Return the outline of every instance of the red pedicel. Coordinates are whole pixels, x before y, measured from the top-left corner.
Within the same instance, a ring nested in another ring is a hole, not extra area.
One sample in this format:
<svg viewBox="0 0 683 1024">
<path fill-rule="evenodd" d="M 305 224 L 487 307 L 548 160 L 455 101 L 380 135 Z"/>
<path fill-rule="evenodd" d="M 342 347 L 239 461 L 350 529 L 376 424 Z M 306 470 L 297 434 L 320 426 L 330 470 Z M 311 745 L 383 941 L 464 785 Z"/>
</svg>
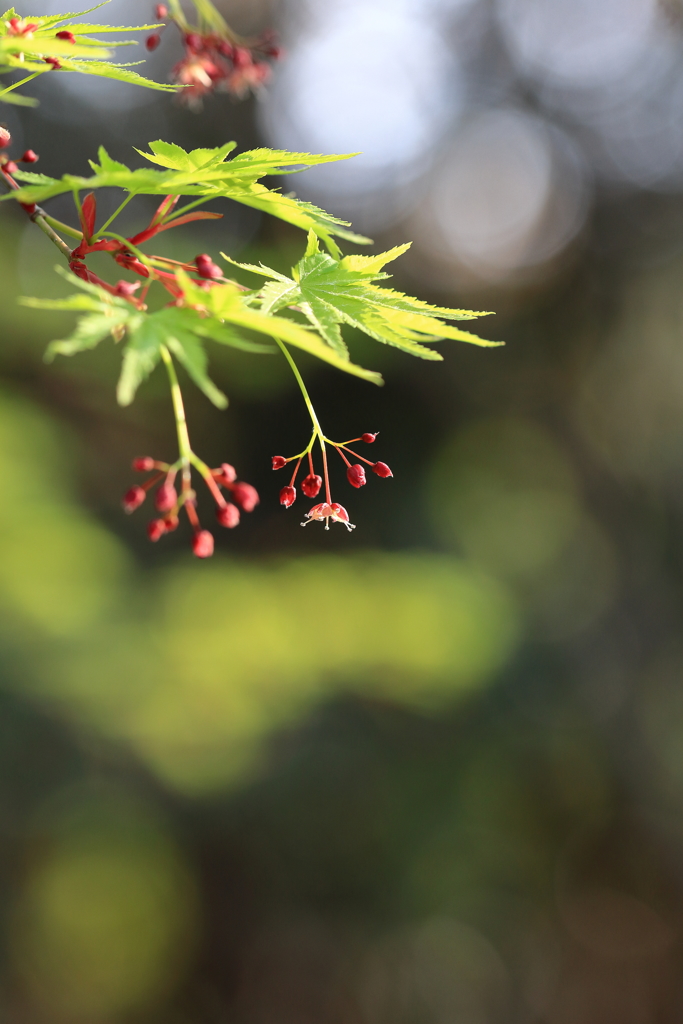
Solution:
<svg viewBox="0 0 683 1024">
<path fill-rule="evenodd" d="M 134 486 L 125 493 L 122 499 L 122 505 L 125 512 L 130 514 L 134 511 L 144 502 L 146 495 L 145 490 L 139 486 Z"/>
<path fill-rule="evenodd" d="M 252 512 L 260 500 L 257 490 L 251 485 L 244 482 L 238 482 L 233 484 L 231 489 L 233 498 L 238 505 L 246 512 Z"/>
<path fill-rule="evenodd" d="M 200 558 L 206 558 L 212 556 L 214 551 L 214 539 L 212 534 L 206 530 L 202 530 L 194 534 L 192 542 L 193 553 Z"/>
<path fill-rule="evenodd" d="M 155 506 L 159 512 L 168 512 L 177 504 L 177 493 L 175 487 L 169 483 L 164 483 L 157 490 L 155 498 Z"/>
<path fill-rule="evenodd" d="M 371 467 L 373 472 L 381 478 L 393 477 L 393 474 L 390 468 L 385 463 L 381 462 L 377 462 Z"/>
<path fill-rule="evenodd" d="M 282 468 L 287 464 L 287 460 L 281 456 L 272 456 L 272 470 L 278 470 Z"/>
<path fill-rule="evenodd" d="M 11 141 L 11 136 L 9 131 L 4 127 L 0 125 L 0 149 L 7 147 Z"/>
<path fill-rule="evenodd" d="M 166 533 L 167 529 L 166 525 L 163 519 L 154 519 L 147 525 L 147 532 L 149 539 L 153 542 L 157 541 Z"/>
<path fill-rule="evenodd" d="M 310 474 L 301 481 L 301 490 L 304 495 L 309 498 L 314 498 L 319 494 L 322 484 L 322 478 L 318 475 L 314 474 Z"/>
<path fill-rule="evenodd" d="M 71 31 L 67 30 L 63 30 L 56 33 L 56 38 L 62 40 L 67 41 L 73 44 L 76 42 L 75 36 Z"/>
<path fill-rule="evenodd" d="M 25 163 L 34 163 L 39 160 L 39 156 L 33 150 L 29 149 L 24 152 L 24 153 L 20 159 L 20 162 Z"/>
<path fill-rule="evenodd" d="M 377 437 L 378 433 L 372 433 L 366 432 L 361 435 L 361 440 L 366 443 L 373 443 Z"/>
<path fill-rule="evenodd" d="M 151 457 L 136 457 L 132 463 L 132 469 L 137 472 L 148 472 L 155 468 L 155 460 Z"/>
<path fill-rule="evenodd" d="M 159 45 L 161 41 L 161 37 L 158 33 L 154 33 L 147 37 L 145 43 L 146 49 L 151 52 L 155 50 Z"/>
<path fill-rule="evenodd" d="M 230 529 L 234 528 L 240 523 L 240 513 L 238 508 L 232 503 L 228 503 L 223 507 L 216 509 L 216 518 L 220 525 Z"/>
<path fill-rule="evenodd" d="M 280 503 L 286 507 L 290 507 L 296 500 L 296 489 L 292 486 L 286 486 L 281 489 L 279 497 Z"/>
<path fill-rule="evenodd" d="M 350 465 L 347 471 L 347 479 L 354 487 L 359 488 L 366 484 L 365 470 L 360 464 Z"/>
</svg>

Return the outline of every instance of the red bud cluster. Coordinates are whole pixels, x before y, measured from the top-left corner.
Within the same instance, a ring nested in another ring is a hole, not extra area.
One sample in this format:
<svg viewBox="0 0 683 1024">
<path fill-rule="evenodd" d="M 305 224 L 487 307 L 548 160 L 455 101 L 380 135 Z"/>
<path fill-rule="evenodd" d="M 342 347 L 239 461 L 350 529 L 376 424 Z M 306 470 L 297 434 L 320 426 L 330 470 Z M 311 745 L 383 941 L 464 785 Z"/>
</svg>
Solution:
<svg viewBox="0 0 683 1024">
<path fill-rule="evenodd" d="M 210 280 L 220 279 L 223 278 L 223 272 L 221 268 L 214 263 L 208 254 L 201 254 L 196 256 L 194 262 L 197 269 L 197 273 L 203 278 Z"/>
<path fill-rule="evenodd" d="M 147 533 L 150 540 L 156 542 L 165 534 L 173 531 L 179 526 L 179 512 L 183 508 L 194 531 L 192 546 L 196 557 L 205 558 L 213 554 L 214 546 L 213 535 L 207 530 L 202 529 L 196 509 L 196 495 L 191 486 L 189 465 L 181 460 L 172 467 L 149 456 L 142 456 L 134 459 L 132 464 L 134 471 L 153 474 L 141 485 L 133 487 L 124 495 L 122 502 L 125 512 L 133 512 L 144 502 L 147 492 L 159 484 L 154 497 L 155 509 L 162 514 L 147 525 Z M 217 505 L 216 514 L 217 522 L 222 526 L 232 530 L 240 523 L 240 510 L 251 512 L 259 502 L 259 496 L 255 488 L 248 483 L 236 480 L 236 471 L 232 465 L 225 463 L 213 470 L 202 469 L 202 475 Z M 230 490 L 234 503 L 226 501 L 221 492 L 222 487 Z M 181 467 L 181 494 L 176 491 L 175 480 Z"/>
<path fill-rule="evenodd" d="M 346 465 L 347 480 L 355 489 L 364 486 L 367 482 L 365 469 L 361 462 L 369 466 L 377 476 L 386 478 L 393 475 L 389 467 L 383 462 L 374 463 L 348 449 L 349 444 L 359 441 L 374 443 L 378 433 L 365 433 L 351 441 L 339 443 L 333 442 L 326 438 L 320 438 L 322 452 L 326 501 L 314 507 L 307 515 L 307 521 L 317 520 L 326 522 L 325 528 L 329 530 L 329 522 L 343 522 L 349 530 L 355 528 L 349 523 L 347 511 L 341 506 L 331 501 L 326 448 L 327 444 L 337 451 Z M 288 462 L 296 460 L 294 471 L 289 484 L 280 490 L 279 499 L 283 506 L 290 507 L 296 499 L 295 481 L 303 458 L 307 455 L 309 466 L 309 473 L 301 482 L 302 493 L 309 498 L 316 498 L 323 487 L 323 478 L 315 473 L 311 449 L 317 435 L 314 435 L 308 448 L 301 456 L 294 456 L 289 459 L 279 455 L 272 457 L 272 470 L 282 469 Z M 361 461 L 352 465 L 346 455 L 351 455 Z"/>
<path fill-rule="evenodd" d="M 203 33 L 198 30 L 184 31 L 183 26 L 176 22 L 181 31 L 185 50 L 183 58 L 177 63 L 172 72 L 173 79 L 186 87 L 178 96 L 181 101 L 195 107 L 200 105 L 203 97 L 216 91 L 225 91 L 241 99 L 251 91 L 257 91 L 270 77 L 271 70 L 268 61 L 278 59 L 282 52 L 274 43 L 274 36 L 269 31 L 256 40 L 236 42 L 234 38 L 214 32 Z M 166 5 L 156 5 L 157 20 L 165 20 L 169 15 Z M 147 39 L 147 49 L 154 49 L 158 46 L 159 35 L 155 34 Z"/>
</svg>

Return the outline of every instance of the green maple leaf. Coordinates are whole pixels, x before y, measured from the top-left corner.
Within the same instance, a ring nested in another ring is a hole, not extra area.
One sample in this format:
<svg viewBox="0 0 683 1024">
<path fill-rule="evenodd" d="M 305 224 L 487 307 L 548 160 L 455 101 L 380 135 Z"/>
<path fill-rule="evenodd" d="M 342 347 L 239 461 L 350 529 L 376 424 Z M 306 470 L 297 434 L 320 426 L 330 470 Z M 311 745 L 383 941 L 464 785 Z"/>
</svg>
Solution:
<svg viewBox="0 0 683 1024">
<path fill-rule="evenodd" d="M 27 182 L 26 186 L 1 198 L 28 203 L 39 203 L 61 194 L 105 187 L 118 187 L 134 194 L 203 196 L 210 198 L 228 198 L 271 214 L 320 237 L 335 256 L 341 255 L 332 235 L 361 243 L 370 241 L 348 230 L 348 223 L 332 216 L 314 205 L 282 194 L 261 184 L 259 179 L 267 175 L 293 173 L 315 165 L 346 159 L 353 155 L 317 155 L 259 148 L 227 160 L 236 143 L 228 143 L 214 149 L 199 149 L 188 152 L 173 144 L 157 141 L 150 144 L 151 153 L 141 153 L 149 161 L 165 169 L 159 171 L 148 167 L 132 170 L 122 163 L 112 159 L 102 146 L 98 152 L 99 163 L 90 162 L 95 175 L 88 178 L 66 174 L 60 179 L 42 177 L 38 183 L 21 171 L 17 173 L 18 180 Z"/>
<path fill-rule="evenodd" d="M 18 16 L 13 7 L 0 17 L 0 74 L 18 70 L 26 77 L 0 90 L 0 102 L 31 106 L 38 102 L 13 91 L 32 77 L 54 71 L 44 58 L 51 57 L 59 60 L 62 71 L 93 75 L 169 92 L 176 92 L 180 86 L 154 82 L 127 69 L 134 65 L 113 63 L 107 59 L 112 47 L 135 45 L 135 40 L 109 40 L 105 42 L 90 36 L 91 32 L 102 33 L 144 31 L 161 27 L 161 25 L 119 26 L 73 23 L 68 20 L 88 11 L 74 12 L 51 16 L 27 16 L 24 20 L 37 26 L 29 35 L 17 34 L 10 31 L 9 19 Z M 56 31 L 66 29 L 76 37 L 74 42 L 56 38 Z M 104 5 L 99 3 L 92 11 Z"/>
<path fill-rule="evenodd" d="M 206 313 L 208 318 L 204 320 L 204 329 L 210 332 L 205 336 L 212 336 L 209 325 L 212 321 L 258 332 L 285 343 L 290 344 L 346 372 L 377 384 L 382 384 L 381 375 L 350 362 L 347 352 L 341 353 L 333 351 L 317 334 L 287 318 L 251 308 L 249 304 L 250 296 L 231 283 L 215 286 L 208 292 L 204 291 L 183 272 L 179 270 L 177 277 L 186 302 L 193 307 Z"/>
<path fill-rule="evenodd" d="M 376 256 L 349 256 L 337 261 L 319 250 L 318 239 L 310 232 L 306 254 L 292 270 L 292 279 L 264 267 L 237 263 L 241 268 L 273 278 L 261 291 L 261 311 L 270 314 L 289 306 L 296 306 L 316 329 L 330 348 L 343 358 L 346 349 L 339 326 L 346 323 L 364 332 L 374 339 L 424 359 L 441 360 L 440 354 L 425 346 L 424 342 L 448 338 L 488 347 L 498 346 L 503 343 L 489 341 L 443 322 L 447 320 L 469 320 L 489 313 L 435 306 L 391 289 L 377 286 L 375 282 L 389 277 L 381 268 L 408 250 L 409 244 L 399 246 Z"/>
</svg>

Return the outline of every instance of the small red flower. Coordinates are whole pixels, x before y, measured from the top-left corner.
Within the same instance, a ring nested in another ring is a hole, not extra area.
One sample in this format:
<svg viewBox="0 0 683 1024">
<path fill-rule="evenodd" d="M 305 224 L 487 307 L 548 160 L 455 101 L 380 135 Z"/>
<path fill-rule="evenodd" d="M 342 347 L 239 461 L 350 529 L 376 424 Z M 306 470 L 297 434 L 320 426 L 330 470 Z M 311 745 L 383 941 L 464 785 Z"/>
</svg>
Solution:
<svg viewBox="0 0 683 1024">
<path fill-rule="evenodd" d="M 75 44 L 76 39 L 74 35 L 71 31 L 67 30 L 61 30 L 56 33 L 56 38 L 65 41 Z"/>
<path fill-rule="evenodd" d="M 349 522 L 349 517 L 345 508 L 337 503 L 330 503 L 324 502 L 313 507 L 306 515 L 308 522 L 304 522 L 300 525 L 304 526 L 313 521 L 325 521 L 325 529 L 329 531 L 329 524 L 330 520 L 343 523 L 349 532 L 356 527 Z"/>
<path fill-rule="evenodd" d="M 122 499 L 122 504 L 125 512 L 129 514 L 136 510 L 144 501 L 146 497 L 146 490 L 139 486 L 134 486 L 126 492 Z"/>
<path fill-rule="evenodd" d="M 133 460 L 132 465 L 133 470 L 137 472 L 149 472 L 155 468 L 155 460 L 150 457 L 138 457 Z"/>
<path fill-rule="evenodd" d="M 0 149 L 5 148 L 10 144 L 11 140 L 11 135 L 9 131 L 4 127 L 0 126 Z"/>
<path fill-rule="evenodd" d="M 175 488 L 171 482 L 166 482 L 157 489 L 155 500 L 155 506 L 158 511 L 163 513 L 170 512 L 176 505 L 178 500 L 178 496 Z"/>
<path fill-rule="evenodd" d="M 52 66 L 53 70 L 61 70 L 62 66 L 61 62 L 57 58 L 51 57 L 45 57 L 44 61 Z"/>
<path fill-rule="evenodd" d="M 155 8 L 155 16 L 158 21 L 163 21 L 168 15 L 168 11 L 167 7 L 163 4 L 157 4 Z"/>
<path fill-rule="evenodd" d="M 356 488 L 360 488 L 366 484 L 365 470 L 360 464 L 350 465 L 347 471 L 347 480 Z"/>
<path fill-rule="evenodd" d="M 232 496 L 235 502 L 246 512 L 251 512 L 259 504 L 260 500 L 258 493 L 254 487 L 247 483 L 238 481 L 231 486 Z"/>
<path fill-rule="evenodd" d="M 3 170 L 8 174 L 14 174 L 18 170 L 18 166 L 13 160 L 7 160 L 2 163 Z"/>
<path fill-rule="evenodd" d="M 378 462 L 373 464 L 371 468 L 374 473 L 381 478 L 386 478 L 393 477 L 393 474 L 389 466 L 382 462 Z"/>
<path fill-rule="evenodd" d="M 287 464 L 287 460 L 281 456 L 272 456 L 272 470 L 278 470 L 282 468 Z"/>
<path fill-rule="evenodd" d="M 205 558 L 212 556 L 214 551 L 214 539 L 212 534 L 206 530 L 201 530 L 194 534 L 192 542 L 192 549 L 196 557 Z"/>
<path fill-rule="evenodd" d="M 286 486 L 281 489 L 279 497 L 280 499 L 280 504 L 286 507 L 290 507 L 296 500 L 296 489 L 292 486 Z"/>
<path fill-rule="evenodd" d="M 236 479 L 236 471 L 232 465 L 225 463 L 223 463 L 220 468 L 216 477 L 218 483 L 223 486 L 230 486 Z"/>
<path fill-rule="evenodd" d="M 178 528 L 179 524 L 179 516 L 172 514 L 164 517 L 163 521 L 165 528 L 167 532 L 173 532 Z"/>
<path fill-rule="evenodd" d="M 157 49 L 160 44 L 161 40 L 161 36 L 157 33 L 151 33 L 147 38 L 145 42 L 146 49 L 151 52 Z"/>
<path fill-rule="evenodd" d="M 167 527 L 165 521 L 162 519 L 154 519 L 147 525 L 147 532 L 149 539 L 153 542 L 157 542 L 167 531 Z"/>
<path fill-rule="evenodd" d="M 206 279 L 219 279 L 223 277 L 223 270 L 213 262 L 208 254 L 201 254 L 196 256 L 194 261 L 197 268 L 197 273 L 202 277 Z"/>
<path fill-rule="evenodd" d="M 24 153 L 20 159 L 20 162 L 25 163 L 35 163 L 39 160 L 39 156 L 31 149 L 27 149 Z"/>
<path fill-rule="evenodd" d="M 320 491 L 322 486 L 322 479 L 319 475 L 313 474 L 308 474 L 301 483 L 301 489 L 304 495 L 309 498 L 316 498 Z"/>
<path fill-rule="evenodd" d="M 240 513 L 238 507 L 231 503 L 227 503 L 223 507 L 219 507 L 216 511 L 216 518 L 220 525 L 230 529 L 234 528 L 240 523 Z"/>
<path fill-rule="evenodd" d="M 378 433 L 370 433 L 366 432 L 361 435 L 360 440 L 366 443 L 373 443 L 378 435 Z"/>
</svg>

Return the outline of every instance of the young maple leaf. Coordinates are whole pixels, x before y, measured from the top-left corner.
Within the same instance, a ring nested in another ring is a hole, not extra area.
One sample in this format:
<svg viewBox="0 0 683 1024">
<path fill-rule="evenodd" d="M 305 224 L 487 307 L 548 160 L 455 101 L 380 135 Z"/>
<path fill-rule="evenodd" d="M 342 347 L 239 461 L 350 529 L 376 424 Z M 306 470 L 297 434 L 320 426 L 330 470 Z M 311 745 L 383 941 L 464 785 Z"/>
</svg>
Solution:
<svg viewBox="0 0 683 1024">
<path fill-rule="evenodd" d="M 292 278 L 249 264 L 236 264 L 244 269 L 273 278 L 261 291 L 261 312 L 272 313 L 289 306 L 297 306 L 333 350 L 349 358 L 339 325 L 346 323 L 362 331 L 374 339 L 424 359 L 441 360 L 443 356 L 424 345 L 424 341 L 435 341 L 445 338 L 459 340 L 485 347 L 494 347 L 504 343 L 486 340 L 443 322 L 443 320 L 469 320 L 489 313 L 435 306 L 391 289 L 377 286 L 375 282 L 390 277 L 381 268 L 408 250 L 410 243 L 396 247 L 376 256 L 351 255 L 337 261 L 321 251 L 315 234 L 310 232 L 305 255 L 292 270 Z"/>
</svg>

